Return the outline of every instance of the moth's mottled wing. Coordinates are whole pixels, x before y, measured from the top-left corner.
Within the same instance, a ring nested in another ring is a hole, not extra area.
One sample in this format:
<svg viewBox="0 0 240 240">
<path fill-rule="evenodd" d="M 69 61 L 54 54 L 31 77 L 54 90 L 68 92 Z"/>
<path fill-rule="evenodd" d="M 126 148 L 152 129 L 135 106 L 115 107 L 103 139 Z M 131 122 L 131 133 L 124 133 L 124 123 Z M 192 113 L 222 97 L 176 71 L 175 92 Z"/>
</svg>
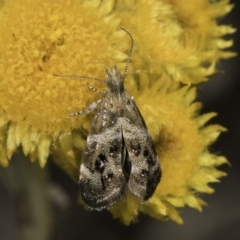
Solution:
<svg viewBox="0 0 240 240">
<path fill-rule="evenodd" d="M 86 147 L 83 156 L 83 161 L 80 168 L 80 178 L 79 182 L 81 195 L 83 200 L 88 207 L 92 209 L 100 210 L 104 208 L 110 207 L 113 203 L 121 200 L 125 193 L 127 182 L 124 176 L 122 168 L 123 156 L 122 152 L 123 150 L 123 144 L 121 127 L 116 120 L 111 117 L 113 115 L 111 108 L 109 110 L 108 102 L 108 98 L 105 98 L 101 105 L 101 107 L 96 114 L 94 118 L 91 131 L 87 138 Z"/>
<path fill-rule="evenodd" d="M 161 171 L 158 157 L 154 146 L 142 116 L 133 100 L 125 92 L 126 96 L 126 103 L 123 115 L 122 129 L 124 142 L 126 148 L 128 153 L 126 161 L 130 161 L 131 169 L 129 178 L 128 187 L 132 194 L 134 195 L 142 201 L 144 201 L 150 198 L 154 192 L 160 180 L 161 176 Z"/>
</svg>

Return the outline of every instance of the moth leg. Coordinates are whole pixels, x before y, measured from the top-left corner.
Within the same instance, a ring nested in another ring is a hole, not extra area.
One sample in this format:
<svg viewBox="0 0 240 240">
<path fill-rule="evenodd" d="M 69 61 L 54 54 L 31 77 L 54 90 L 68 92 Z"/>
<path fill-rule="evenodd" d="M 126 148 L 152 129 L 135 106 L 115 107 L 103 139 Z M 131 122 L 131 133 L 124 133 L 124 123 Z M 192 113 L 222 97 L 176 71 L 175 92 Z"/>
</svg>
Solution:
<svg viewBox="0 0 240 240">
<path fill-rule="evenodd" d="M 109 92 L 105 90 L 99 90 L 93 87 L 88 83 L 87 84 L 88 88 L 93 91 L 94 91 L 105 95 Z"/>
<path fill-rule="evenodd" d="M 83 114 L 87 114 L 94 110 L 98 104 L 102 102 L 103 99 L 99 99 L 98 101 L 92 103 L 88 106 L 89 107 L 81 111 L 73 113 L 67 114 L 70 116 L 75 116 Z"/>
</svg>

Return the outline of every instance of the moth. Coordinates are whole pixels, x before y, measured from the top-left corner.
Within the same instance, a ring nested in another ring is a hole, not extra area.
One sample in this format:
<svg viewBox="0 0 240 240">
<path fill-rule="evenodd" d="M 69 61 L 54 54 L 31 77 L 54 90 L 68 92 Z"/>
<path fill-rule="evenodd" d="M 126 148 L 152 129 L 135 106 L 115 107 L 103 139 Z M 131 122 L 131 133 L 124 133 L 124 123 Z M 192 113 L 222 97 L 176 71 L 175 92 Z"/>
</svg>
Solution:
<svg viewBox="0 0 240 240">
<path fill-rule="evenodd" d="M 109 207 L 123 198 L 127 189 L 138 199 L 143 202 L 149 199 L 153 194 L 161 178 L 161 171 L 158 156 L 144 120 L 133 99 L 126 91 L 124 87 L 124 80 L 130 61 L 134 42 L 130 33 L 126 30 L 122 28 L 131 38 L 131 46 L 124 73 L 121 77 L 115 65 L 112 70 L 106 69 L 107 81 L 90 77 L 73 75 L 54 75 L 57 76 L 71 78 L 86 78 L 99 81 L 106 83 L 108 90 L 99 92 L 103 93 L 104 97 L 93 103 L 86 109 L 82 111 L 70 114 L 70 116 L 75 116 L 81 114 L 87 114 L 97 108 L 97 110 L 93 120 L 91 129 L 87 137 L 86 144 L 80 168 L 80 175 L 79 179 L 80 193 L 83 201 L 90 209 L 99 210 Z M 88 84 L 89 88 L 95 91 L 97 90 Z"/>
</svg>

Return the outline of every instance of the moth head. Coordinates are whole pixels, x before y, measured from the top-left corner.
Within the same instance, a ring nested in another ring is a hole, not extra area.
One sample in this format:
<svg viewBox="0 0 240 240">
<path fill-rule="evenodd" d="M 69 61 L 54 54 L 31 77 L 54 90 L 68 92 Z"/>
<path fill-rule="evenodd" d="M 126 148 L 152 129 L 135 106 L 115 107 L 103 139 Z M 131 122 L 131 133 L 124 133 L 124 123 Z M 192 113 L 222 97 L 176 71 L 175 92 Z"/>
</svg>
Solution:
<svg viewBox="0 0 240 240">
<path fill-rule="evenodd" d="M 116 66 L 114 66 L 111 72 L 109 69 L 106 69 L 107 77 L 108 79 L 107 84 L 111 92 L 116 93 L 120 93 L 124 91 L 124 86 L 123 79 L 120 75 L 118 71 Z"/>
<path fill-rule="evenodd" d="M 123 84 L 125 76 L 127 72 L 131 57 L 133 46 L 134 44 L 133 39 L 131 35 L 126 29 L 122 28 L 120 28 L 128 34 L 131 40 L 131 45 L 127 60 L 124 72 L 122 76 L 119 73 L 116 66 L 113 67 L 112 71 L 111 71 L 108 69 L 106 69 L 108 81 L 107 83 L 110 90 L 111 91 L 114 93 L 120 93 L 124 91 L 124 86 Z"/>
</svg>

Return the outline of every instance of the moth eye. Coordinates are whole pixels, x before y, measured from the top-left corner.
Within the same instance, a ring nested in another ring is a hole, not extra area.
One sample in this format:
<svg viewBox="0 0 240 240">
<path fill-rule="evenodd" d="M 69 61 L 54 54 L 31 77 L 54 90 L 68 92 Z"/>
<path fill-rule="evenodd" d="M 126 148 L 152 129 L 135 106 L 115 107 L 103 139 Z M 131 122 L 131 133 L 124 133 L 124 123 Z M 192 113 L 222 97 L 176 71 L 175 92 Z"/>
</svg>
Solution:
<svg viewBox="0 0 240 240">
<path fill-rule="evenodd" d="M 130 104 L 130 100 L 128 99 L 126 103 L 127 103 L 128 106 Z"/>
<path fill-rule="evenodd" d="M 103 188 L 104 189 L 107 187 L 108 183 L 112 181 L 113 175 L 113 173 L 110 173 L 106 175 L 101 177 L 101 180 Z"/>
<path fill-rule="evenodd" d="M 141 147 L 140 144 L 136 144 L 136 145 L 131 144 L 131 147 L 133 152 L 135 156 L 138 156 L 139 155 L 141 151 Z"/>
<path fill-rule="evenodd" d="M 151 154 L 148 149 L 144 149 L 143 154 L 143 155 L 146 159 L 147 163 L 150 165 L 154 165 L 155 162 Z"/>
<path fill-rule="evenodd" d="M 105 165 L 105 163 L 107 160 L 105 155 L 101 154 L 100 154 L 96 160 L 95 163 L 95 169 L 101 173 L 103 173 Z"/>
</svg>

